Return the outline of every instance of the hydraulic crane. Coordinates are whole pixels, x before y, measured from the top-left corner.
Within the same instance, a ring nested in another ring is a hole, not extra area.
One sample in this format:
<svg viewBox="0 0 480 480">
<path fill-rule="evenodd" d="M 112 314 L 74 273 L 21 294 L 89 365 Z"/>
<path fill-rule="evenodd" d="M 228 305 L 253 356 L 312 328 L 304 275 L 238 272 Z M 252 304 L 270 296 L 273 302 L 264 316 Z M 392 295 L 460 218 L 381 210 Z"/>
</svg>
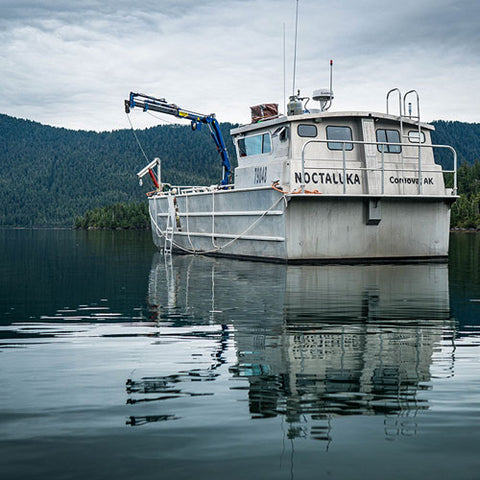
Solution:
<svg viewBox="0 0 480 480">
<path fill-rule="evenodd" d="M 133 107 L 139 107 L 146 111 L 153 111 L 170 115 L 180 118 L 186 119 L 191 121 L 192 130 L 200 129 L 202 124 L 206 124 L 214 141 L 218 151 L 222 159 L 223 175 L 221 185 L 230 185 L 232 177 L 231 164 L 222 134 L 214 114 L 206 115 L 183 109 L 174 104 L 168 103 L 165 99 L 161 99 L 139 93 L 131 92 L 128 100 L 125 100 L 125 110 L 128 115 Z"/>
</svg>

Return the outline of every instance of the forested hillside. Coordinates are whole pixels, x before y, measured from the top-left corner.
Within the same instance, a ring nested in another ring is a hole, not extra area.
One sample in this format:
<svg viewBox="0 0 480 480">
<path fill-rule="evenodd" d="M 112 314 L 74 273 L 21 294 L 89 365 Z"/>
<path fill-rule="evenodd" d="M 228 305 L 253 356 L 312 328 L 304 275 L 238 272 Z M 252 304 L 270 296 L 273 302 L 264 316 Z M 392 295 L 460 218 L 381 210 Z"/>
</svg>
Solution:
<svg viewBox="0 0 480 480">
<path fill-rule="evenodd" d="M 476 160 L 480 158 L 480 123 L 469 123 L 454 121 L 440 121 L 431 122 L 435 127 L 435 131 L 432 132 L 432 143 L 439 145 L 449 145 L 456 149 L 458 157 L 459 165 L 464 162 L 471 164 Z M 450 153 L 444 149 L 435 149 L 436 161 L 441 164 L 446 168 L 452 168 L 452 157 Z"/>
<path fill-rule="evenodd" d="M 130 129 L 111 132 L 76 131 L 52 127 L 0 114 L 0 226 L 72 226 L 75 218 L 90 209 L 120 202 L 128 203 L 145 199 L 145 192 L 153 189 L 148 179 L 141 188 L 135 174 L 147 164 Z M 222 177 L 221 161 L 207 128 L 193 132 L 189 126 L 167 125 L 136 131 L 137 135 L 150 161 L 158 155 L 162 160 L 162 176 L 165 181 L 184 185 L 217 183 Z M 233 125 L 223 124 L 221 128 L 233 159 L 233 148 L 229 132 Z"/>
<path fill-rule="evenodd" d="M 145 192 L 152 189 L 147 179 L 144 187 L 139 187 L 135 173 L 147 164 L 130 129 L 102 133 L 70 130 L 42 125 L 35 122 L 18 119 L 0 114 L 0 226 L 72 226 L 75 218 L 84 215 L 87 210 L 114 204 L 137 202 L 145 199 Z M 177 184 L 215 184 L 221 179 L 221 162 L 207 128 L 192 133 L 190 126 L 167 125 L 137 131 L 137 135 L 150 161 L 158 155 L 162 160 L 162 178 L 166 181 Z M 460 162 L 465 161 L 471 164 L 480 157 L 480 124 L 470 124 L 458 122 L 436 121 L 432 140 L 437 144 L 450 144 L 456 148 Z M 234 155 L 229 133 L 232 125 L 222 123 L 222 131 L 233 161 Z"/>
<path fill-rule="evenodd" d="M 460 167 L 458 171 L 458 190 L 460 193 L 460 198 L 452 205 L 451 224 L 452 227 L 467 229 L 480 229 L 480 161 L 476 160 L 471 166 L 465 162 Z"/>
</svg>

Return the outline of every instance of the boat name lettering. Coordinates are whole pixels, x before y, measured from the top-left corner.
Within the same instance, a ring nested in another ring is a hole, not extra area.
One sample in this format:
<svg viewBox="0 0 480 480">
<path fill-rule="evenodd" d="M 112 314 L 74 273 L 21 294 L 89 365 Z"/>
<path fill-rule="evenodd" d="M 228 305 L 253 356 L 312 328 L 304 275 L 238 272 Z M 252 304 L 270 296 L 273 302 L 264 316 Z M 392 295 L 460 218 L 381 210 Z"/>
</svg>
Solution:
<svg viewBox="0 0 480 480">
<path fill-rule="evenodd" d="M 267 179 L 267 166 L 262 166 L 264 167 L 255 167 L 254 172 L 254 183 L 257 184 L 262 184 L 266 183 Z"/>
<path fill-rule="evenodd" d="M 343 185 L 344 182 L 342 173 L 316 172 L 310 173 L 305 171 L 304 177 L 305 183 L 324 184 L 339 184 Z M 350 173 L 345 174 L 346 184 L 349 185 L 361 184 L 360 177 L 358 174 Z M 295 183 L 302 183 L 302 174 L 299 172 L 295 172 Z"/>
<path fill-rule="evenodd" d="M 395 184 L 418 184 L 419 182 L 419 178 L 417 177 L 397 177 L 391 176 L 389 179 L 390 183 Z M 423 184 L 432 185 L 434 185 L 433 177 L 425 177 L 427 178 L 423 178 Z"/>
</svg>

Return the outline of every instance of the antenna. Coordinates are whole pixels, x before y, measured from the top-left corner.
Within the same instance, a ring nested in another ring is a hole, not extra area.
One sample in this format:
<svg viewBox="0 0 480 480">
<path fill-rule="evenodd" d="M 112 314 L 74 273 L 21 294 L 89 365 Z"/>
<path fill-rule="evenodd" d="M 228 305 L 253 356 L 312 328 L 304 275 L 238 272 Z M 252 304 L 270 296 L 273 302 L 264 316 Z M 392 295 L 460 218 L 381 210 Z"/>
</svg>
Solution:
<svg viewBox="0 0 480 480">
<path fill-rule="evenodd" d="M 310 113 L 306 108 L 309 98 L 307 97 L 300 97 L 300 89 L 296 94 L 295 90 L 296 75 L 297 43 L 298 35 L 298 22 L 299 0 L 296 0 L 296 8 L 295 31 L 294 58 L 293 69 L 293 89 L 292 94 L 289 98 L 289 101 L 287 105 L 287 115 L 299 115 L 305 113 Z M 305 105 L 302 103 L 305 99 L 306 101 Z"/>
<path fill-rule="evenodd" d="M 285 30 L 285 21 L 283 24 L 283 89 L 284 109 L 284 114 L 286 114 L 286 44 L 285 37 L 286 39 Z"/>
<path fill-rule="evenodd" d="M 330 60 L 330 84 L 329 89 L 323 89 L 315 90 L 312 96 L 313 100 L 320 102 L 321 112 L 328 110 L 331 106 L 334 97 L 332 88 L 333 78 L 333 60 Z"/>
<path fill-rule="evenodd" d="M 294 54 L 293 75 L 293 81 L 292 96 L 296 95 L 295 94 L 296 69 L 297 46 L 298 28 L 298 16 L 299 4 L 299 0 L 296 0 L 296 12 L 295 29 L 295 33 Z"/>
<path fill-rule="evenodd" d="M 332 84 L 333 82 L 333 61 L 331 58 L 330 63 L 330 83 L 329 87 L 330 91 L 332 94 L 332 98 L 330 99 L 330 103 L 329 107 L 330 107 L 332 102 L 333 96 Z"/>
</svg>

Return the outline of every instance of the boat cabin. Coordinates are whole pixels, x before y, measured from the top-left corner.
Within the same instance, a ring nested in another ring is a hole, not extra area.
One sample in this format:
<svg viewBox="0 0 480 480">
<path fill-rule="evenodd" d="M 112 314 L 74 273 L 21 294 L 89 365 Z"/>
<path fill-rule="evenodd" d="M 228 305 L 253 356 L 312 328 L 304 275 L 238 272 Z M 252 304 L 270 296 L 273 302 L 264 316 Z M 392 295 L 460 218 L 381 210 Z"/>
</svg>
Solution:
<svg viewBox="0 0 480 480">
<path fill-rule="evenodd" d="M 235 170 L 235 188 L 248 188 L 274 185 L 288 193 L 305 193 L 361 195 L 446 195 L 442 167 L 435 163 L 430 133 L 435 127 L 419 121 L 418 117 L 366 112 L 331 112 L 318 110 L 313 112 L 302 111 L 296 114 L 256 117 L 251 124 L 238 127 L 231 131 L 237 154 L 238 166 Z"/>
</svg>

